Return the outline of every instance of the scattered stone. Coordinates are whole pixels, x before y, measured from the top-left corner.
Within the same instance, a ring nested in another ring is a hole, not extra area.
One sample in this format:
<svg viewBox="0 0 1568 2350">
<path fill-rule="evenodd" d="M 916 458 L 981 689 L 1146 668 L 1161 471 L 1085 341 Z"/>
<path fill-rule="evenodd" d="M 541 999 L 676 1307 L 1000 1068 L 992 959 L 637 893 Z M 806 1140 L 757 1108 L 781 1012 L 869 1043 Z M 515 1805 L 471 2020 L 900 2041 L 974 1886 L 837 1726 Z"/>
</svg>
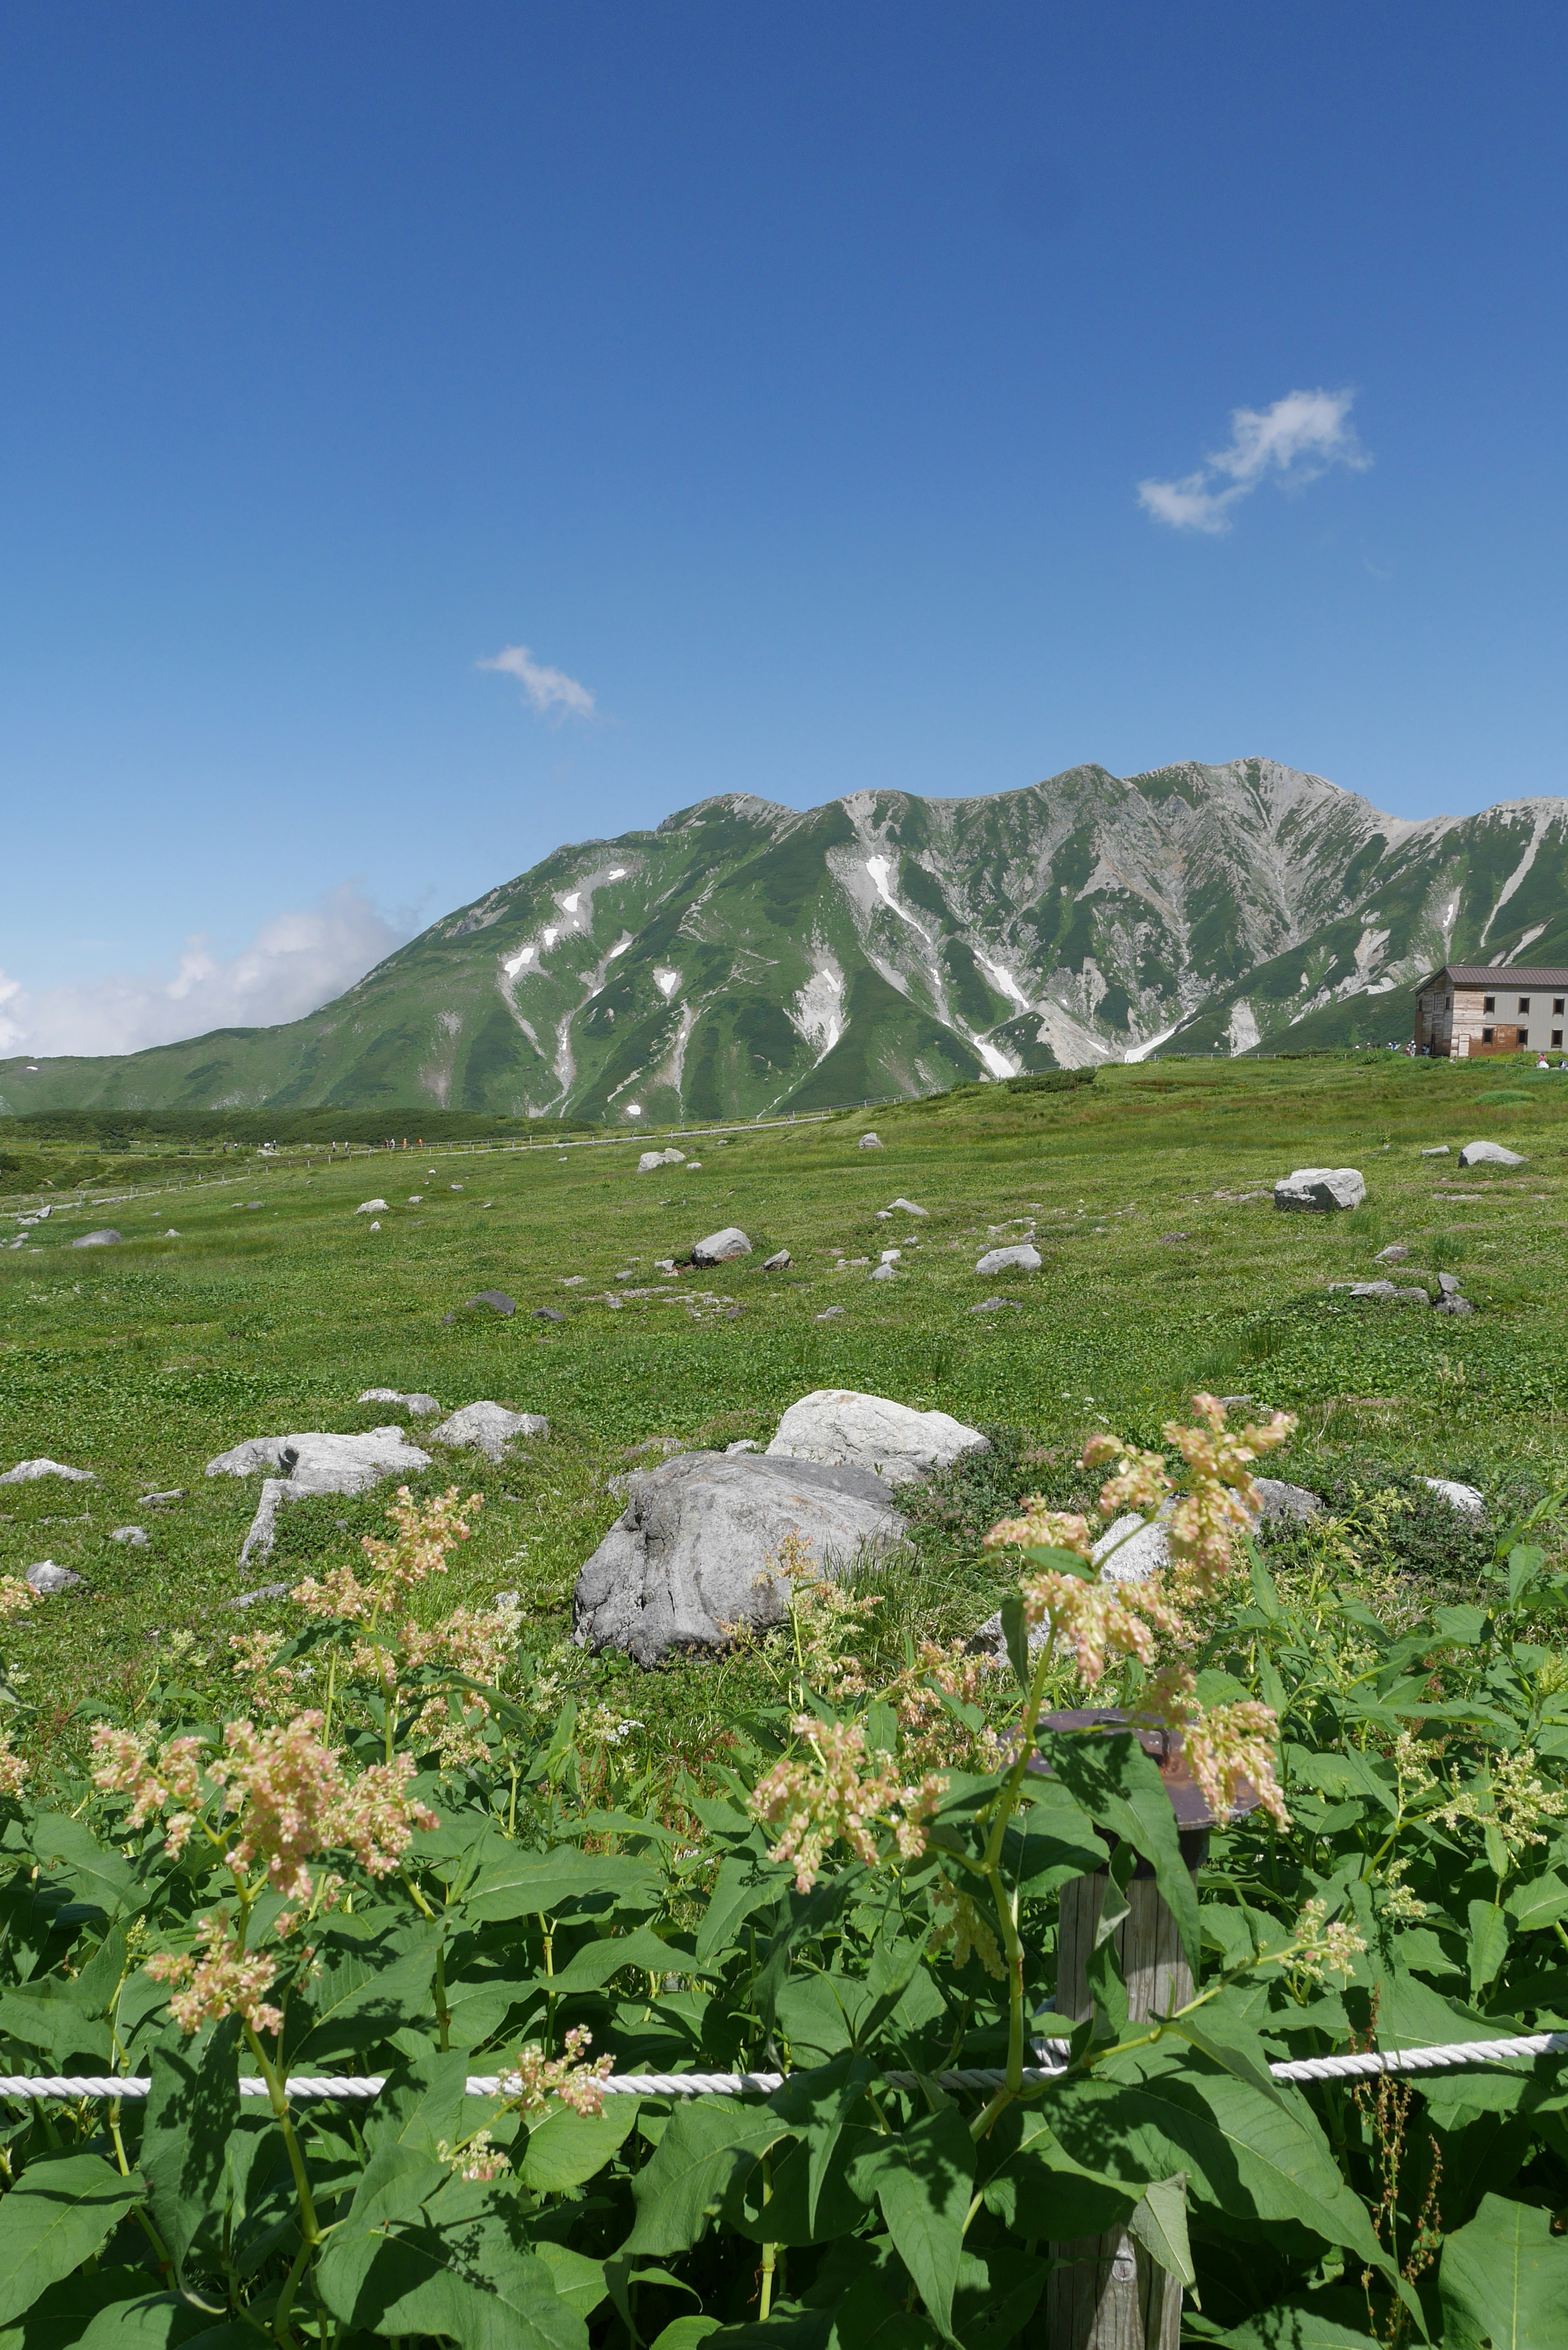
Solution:
<svg viewBox="0 0 1568 2350">
<path fill-rule="evenodd" d="M 1484 1522 L 1486 1515 L 1484 1496 L 1473 1486 L 1449 1480 L 1424 1477 L 1421 1481 L 1427 1487 L 1448 1503 L 1456 1513 L 1477 1523 Z"/>
<path fill-rule="evenodd" d="M 376 1198 L 362 1203 L 353 1211 L 358 1214 L 374 1213 L 389 1210 L 389 1202 L 383 1198 Z"/>
<path fill-rule="evenodd" d="M 641 1172 L 652 1171 L 663 1166 L 685 1163 L 685 1154 L 677 1149 L 649 1150 L 643 1152 L 639 1159 L 637 1171 Z"/>
<path fill-rule="evenodd" d="M 671 1259 L 654 1260 L 654 1269 L 663 1274 L 674 1274 L 677 1269 L 675 1261 Z"/>
<path fill-rule="evenodd" d="M 88 1233 L 74 1240 L 70 1243 L 73 1248 L 99 1247 L 122 1243 L 123 1235 L 119 1232 L 109 1227 Z"/>
<path fill-rule="evenodd" d="M 587 1277 L 580 1274 L 558 1277 L 560 1285 L 566 1286 L 583 1285 Z"/>
<path fill-rule="evenodd" d="M 1160 1236 L 1163 1244 L 1172 1244 L 1189 1241 L 1193 1235 L 1185 1232 L 1175 1232 Z"/>
<path fill-rule="evenodd" d="M 691 1172 L 701 1171 L 701 1161 L 691 1160 L 687 1163 L 687 1171 Z"/>
<path fill-rule="evenodd" d="M 436 1414 L 441 1409 L 434 1396 L 421 1392 L 406 1393 L 384 1388 L 376 1388 L 360 1392 L 358 1402 L 383 1402 L 401 1405 L 414 1417 L 428 1417 Z"/>
<path fill-rule="evenodd" d="M 707 1267 L 732 1260 L 752 1253 L 752 1244 L 742 1230 L 732 1226 L 721 1229 L 697 1243 L 691 1253 L 693 1265 Z"/>
<path fill-rule="evenodd" d="M 166 1239 L 177 1239 L 182 1236 L 176 1229 L 170 1227 L 163 1235 Z"/>
<path fill-rule="evenodd" d="M 408 1204 L 414 1205 L 422 1204 L 424 1195 L 409 1195 Z"/>
<path fill-rule="evenodd" d="M 535 1309 L 534 1317 L 551 1324 L 564 1325 L 567 1318 L 561 1311 L 546 1305 Z"/>
<path fill-rule="evenodd" d="M 829 1319 L 842 1317 L 846 1310 L 840 1305 L 832 1305 L 815 1315 L 814 1319 L 819 1322 L 824 1322 Z"/>
<path fill-rule="evenodd" d="M 373 1220 L 368 1229 L 372 1232 L 379 1232 L 382 1229 L 379 1220 Z"/>
<path fill-rule="evenodd" d="M 978 1303 L 968 1309 L 973 1314 L 984 1314 L 1004 1309 L 1023 1312 L 1024 1308 L 1020 1301 L 996 1296 L 992 1296 Z"/>
<path fill-rule="evenodd" d="M 897 1248 L 884 1250 L 881 1253 L 880 1262 L 885 1265 L 894 1264 L 901 1261 L 902 1252 Z"/>
<path fill-rule="evenodd" d="M 29 1566 L 26 1572 L 25 1580 L 33 1590 L 42 1595 L 52 1595 L 78 1587 L 84 1587 L 84 1579 L 71 1569 L 60 1565 L 50 1560 L 45 1560 Z"/>
<path fill-rule="evenodd" d="M 754 1440 L 740 1440 L 725 1447 L 725 1457 L 732 1457 L 748 1454 L 758 1454 L 762 1449 Z"/>
<path fill-rule="evenodd" d="M 858 1139 L 857 1148 L 863 1150 L 884 1148 L 879 1138 L 875 1132 L 868 1132 Z"/>
<path fill-rule="evenodd" d="M 449 1187 L 452 1191 L 463 1191 L 464 1186 L 459 1182 L 452 1182 Z"/>
<path fill-rule="evenodd" d="M 254 1201 L 244 1203 L 244 1207 L 247 1211 L 261 1210 L 264 1206 L 264 1202 L 260 1201 Z"/>
<path fill-rule="evenodd" d="M 1273 1187 L 1274 1206 L 1279 1210 L 1330 1212 L 1353 1210 L 1362 1204 L 1366 1196 L 1366 1182 L 1359 1170 L 1348 1168 L 1334 1169 L 1307 1168 L 1295 1170 L 1288 1177 L 1278 1180 Z"/>
<path fill-rule="evenodd" d="M 1410 1255 L 1410 1250 L 1407 1244 L 1396 1243 L 1386 1247 L 1377 1253 L 1375 1261 L 1395 1263 L 1404 1262 Z"/>
<path fill-rule="evenodd" d="M 1037 1249 L 1028 1242 L 988 1251 L 978 1260 L 974 1269 L 977 1274 L 989 1277 L 1008 1270 L 1033 1273 L 1041 1269 L 1043 1260 Z"/>
<path fill-rule="evenodd" d="M 1441 1295 L 1448 1297 L 1455 1296 L 1459 1294 L 1461 1285 L 1458 1277 L 1449 1274 L 1438 1273 L 1438 1283 Z"/>
<path fill-rule="evenodd" d="M 788 1249 L 781 1249 L 763 1262 L 762 1269 L 766 1272 L 787 1269 L 792 1262 L 791 1254 Z"/>
<path fill-rule="evenodd" d="M 1419 1155 L 1425 1158 L 1450 1155 L 1450 1147 L 1447 1145 L 1440 1146 L 1423 1147 Z"/>
<path fill-rule="evenodd" d="M 493 1401 L 481 1400 L 461 1409 L 431 1432 L 432 1440 L 446 1446 L 482 1450 L 493 1461 L 499 1461 L 507 1445 L 516 1437 L 547 1437 L 548 1420 L 539 1414 L 518 1414 Z"/>
<path fill-rule="evenodd" d="M 1320 1516 L 1324 1507 L 1321 1498 L 1310 1491 L 1282 1481 L 1267 1478 L 1256 1478 L 1254 1482 L 1264 1503 L 1263 1517 L 1265 1521 L 1285 1518 L 1305 1521 Z"/>
<path fill-rule="evenodd" d="M 287 1583 L 271 1583 L 236 1596 L 226 1603 L 228 1608 L 243 1611 L 261 1603 L 288 1597 L 291 1587 Z"/>
<path fill-rule="evenodd" d="M 1432 1310 L 1456 1316 L 1465 1316 L 1473 1315 L 1477 1310 L 1473 1303 L 1458 1295 L 1449 1295 L 1438 1297 Z"/>
<path fill-rule="evenodd" d="M 814 1390 L 784 1411 L 766 1455 L 873 1471 L 892 1483 L 921 1479 L 971 1451 L 990 1449 L 983 1435 L 940 1410 L 920 1411 L 891 1400 L 853 1390 Z"/>
<path fill-rule="evenodd" d="M 516 1311 L 514 1301 L 505 1294 L 494 1289 L 482 1292 L 465 1302 L 465 1309 L 484 1306 L 504 1318 L 511 1318 Z"/>
<path fill-rule="evenodd" d="M 1345 1292 L 1354 1298 L 1407 1305 L 1417 1304 L 1428 1307 L 1430 1304 L 1427 1290 L 1417 1287 L 1397 1287 L 1386 1279 L 1355 1283 L 1332 1283 L 1328 1285 L 1331 1292 Z"/>
<path fill-rule="evenodd" d="M 332 1493 L 358 1494 L 388 1476 L 414 1474 L 431 1466 L 431 1455 L 408 1442 L 400 1427 L 384 1426 L 358 1436 L 317 1431 L 245 1440 L 208 1462 L 205 1473 L 245 1476 L 265 1471 L 255 1516 L 242 1548 L 239 1565 L 244 1565 L 254 1553 L 270 1555 L 280 1502 Z"/>
<path fill-rule="evenodd" d="M 88 1482 L 97 1481 L 94 1473 L 57 1463 L 45 1456 L 18 1462 L 15 1467 L 0 1475 L 0 1485 L 27 1482 L 47 1476 L 56 1476 L 70 1482 Z"/>
<path fill-rule="evenodd" d="M 891 1201 L 888 1212 L 897 1210 L 921 1219 L 928 1218 L 929 1211 L 905 1198 L 899 1197 Z"/>
<path fill-rule="evenodd" d="M 150 1537 L 144 1528 L 134 1524 L 119 1527 L 111 1531 L 109 1538 L 115 1543 L 136 1548 L 148 1546 Z"/>
<path fill-rule="evenodd" d="M 519 1590 L 513 1589 L 496 1593 L 493 1610 L 498 1615 L 518 1610 L 522 1608 L 522 1596 Z"/>
<path fill-rule="evenodd" d="M 188 1497 L 186 1489 L 170 1489 L 164 1492 L 156 1492 L 143 1494 L 140 1498 L 143 1506 L 167 1505 Z"/>
<path fill-rule="evenodd" d="M 898 1277 L 895 1266 L 891 1263 L 883 1261 L 871 1270 L 868 1278 L 874 1281 L 884 1282 L 895 1281 Z"/>
<path fill-rule="evenodd" d="M 1492 1164 L 1514 1168 L 1528 1162 L 1526 1158 L 1490 1140 L 1479 1140 L 1463 1147 L 1459 1153 L 1459 1164 L 1463 1169 L 1479 1164 Z"/>
<path fill-rule="evenodd" d="M 788 1585 L 777 1564 L 784 1543 L 794 1537 L 823 1573 L 832 1575 L 898 1541 L 906 1531 L 889 1484 L 864 1468 L 754 1456 L 694 1452 L 628 1478 L 628 1508 L 578 1575 L 573 1603 L 574 1639 L 595 1651 L 615 1647 L 650 1667 L 672 1652 L 723 1648 L 740 1627 L 761 1627 L 782 1620 Z"/>
</svg>

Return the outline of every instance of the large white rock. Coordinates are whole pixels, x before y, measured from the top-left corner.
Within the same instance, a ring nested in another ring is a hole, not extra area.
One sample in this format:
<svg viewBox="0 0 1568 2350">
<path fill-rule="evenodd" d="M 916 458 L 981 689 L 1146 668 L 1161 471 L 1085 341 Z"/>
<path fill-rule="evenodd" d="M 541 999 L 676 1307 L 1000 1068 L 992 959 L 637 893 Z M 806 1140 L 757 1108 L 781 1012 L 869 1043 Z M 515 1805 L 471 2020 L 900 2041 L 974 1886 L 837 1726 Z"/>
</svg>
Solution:
<svg viewBox="0 0 1568 2350">
<path fill-rule="evenodd" d="M 1459 1165 L 1464 1168 L 1479 1164 L 1493 1164 L 1512 1168 L 1528 1162 L 1524 1157 L 1490 1140 L 1479 1140 L 1463 1147 L 1459 1153 Z"/>
<path fill-rule="evenodd" d="M 375 1198 L 362 1203 L 353 1211 L 357 1214 L 374 1213 L 389 1210 L 389 1203 L 384 1198 Z"/>
<path fill-rule="evenodd" d="M 1360 1171 L 1350 1168 L 1306 1168 L 1294 1170 L 1289 1177 L 1279 1180 L 1273 1187 L 1273 1204 L 1280 1210 L 1329 1211 L 1352 1210 L 1361 1205 L 1366 1196 L 1366 1182 Z"/>
<path fill-rule="evenodd" d="M 430 1417 L 440 1411 L 438 1399 L 427 1393 L 420 1392 L 406 1393 L 383 1388 L 377 1388 L 360 1392 L 358 1402 L 389 1402 L 400 1405 L 415 1417 Z"/>
<path fill-rule="evenodd" d="M 245 1440 L 206 1463 L 206 1474 L 245 1476 L 265 1471 L 256 1513 L 239 1555 L 242 1566 L 254 1555 L 269 1555 L 273 1545 L 277 1508 L 283 1501 L 330 1494 L 354 1495 L 367 1491 L 388 1476 L 414 1474 L 431 1466 L 431 1455 L 408 1442 L 400 1427 L 384 1426 L 358 1436 L 317 1431 Z"/>
<path fill-rule="evenodd" d="M 671 1148 L 665 1149 L 646 1151 L 640 1155 L 638 1164 L 638 1172 L 651 1171 L 662 1166 L 685 1163 L 685 1154 L 677 1149 Z"/>
<path fill-rule="evenodd" d="M 29 1566 L 24 1579 L 35 1592 L 47 1596 L 83 1586 L 83 1578 L 72 1570 L 49 1560 L 45 1560 Z"/>
<path fill-rule="evenodd" d="M 782 1417 L 765 1457 L 810 1461 L 824 1464 L 853 1466 L 872 1471 L 892 1484 L 925 1477 L 970 1451 L 988 1449 L 985 1437 L 941 1410 L 921 1411 L 886 1399 L 850 1390 L 817 1390 L 796 1401 Z"/>
<path fill-rule="evenodd" d="M 741 1228 L 732 1226 L 721 1229 L 695 1243 L 691 1252 L 691 1263 L 698 1266 L 711 1266 L 752 1253 L 752 1243 Z"/>
<path fill-rule="evenodd" d="M 21 1461 L 0 1476 L 0 1484 L 22 1483 L 47 1476 L 55 1476 L 71 1482 L 96 1482 L 95 1473 L 57 1463 L 45 1456 Z"/>
<path fill-rule="evenodd" d="M 1008 1270 L 1032 1273 L 1041 1269 L 1043 1261 L 1039 1252 L 1032 1243 L 1023 1243 L 991 1250 L 981 1256 L 974 1268 L 977 1274 L 988 1277 Z"/>
<path fill-rule="evenodd" d="M 510 1442 L 518 1437 L 541 1438 L 548 1435 L 548 1419 L 542 1415 L 515 1412 L 493 1401 L 482 1400 L 461 1409 L 430 1432 L 431 1440 L 451 1447 L 481 1450 L 491 1459 L 499 1462 Z"/>
<path fill-rule="evenodd" d="M 1456 1481 L 1426 1477 L 1420 1481 L 1431 1491 L 1448 1503 L 1456 1513 L 1477 1523 L 1484 1523 L 1486 1515 L 1485 1499 L 1478 1489 Z"/>
<path fill-rule="evenodd" d="M 857 1148 L 863 1150 L 875 1149 L 878 1149 L 884 1147 L 876 1132 L 868 1132 L 858 1139 Z"/>
<path fill-rule="evenodd" d="M 907 1199 L 901 1197 L 894 1200 L 889 1205 L 889 1213 L 893 1211 L 901 1211 L 915 1217 L 924 1219 L 929 1217 L 929 1211 Z"/>
<path fill-rule="evenodd" d="M 72 1248 L 99 1247 L 121 1243 L 123 1237 L 119 1231 L 106 1228 L 95 1231 L 72 1241 Z"/>
<path fill-rule="evenodd" d="M 695 1452 L 627 1478 L 628 1508 L 578 1575 L 573 1603 L 574 1639 L 591 1649 L 619 1648 L 649 1666 L 672 1652 L 723 1647 L 737 1629 L 766 1627 L 784 1615 L 787 1583 L 777 1565 L 787 1538 L 799 1541 L 820 1571 L 834 1575 L 898 1541 L 906 1529 L 888 1483 L 864 1469 L 756 1456 Z"/>
</svg>

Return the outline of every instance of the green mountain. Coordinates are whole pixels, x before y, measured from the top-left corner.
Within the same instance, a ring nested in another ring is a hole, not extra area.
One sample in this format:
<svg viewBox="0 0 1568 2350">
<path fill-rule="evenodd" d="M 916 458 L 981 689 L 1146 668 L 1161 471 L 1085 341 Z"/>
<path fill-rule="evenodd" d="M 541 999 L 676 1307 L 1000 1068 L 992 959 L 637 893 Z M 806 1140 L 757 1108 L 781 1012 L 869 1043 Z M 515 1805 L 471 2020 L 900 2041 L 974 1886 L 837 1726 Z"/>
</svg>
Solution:
<svg viewBox="0 0 1568 2350">
<path fill-rule="evenodd" d="M 1257 758 L 1211 767 L 1187 764 L 1124 780 L 1086 765 L 1023 791 L 952 801 L 862 792 L 801 814 L 740 794 L 705 800 L 649 831 L 566 847 L 435 924 L 317 1013 L 275 1029 L 230 1029 L 129 1056 L 0 1062 L 0 1114 L 71 1107 L 260 1109 L 318 1106 L 412 1117 L 419 1108 L 653 1122 L 842 1105 L 938 1090 L 957 1081 L 1156 1052 L 1241 1052 L 1298 1043 L 1386 1042 L 1409 1034 L 1411 983 L 1444 959 L 1568 961 L 1568 801 L 1508 802 L 1466 820 L 1397 821 L 1327 782 Z"/>
</svg>

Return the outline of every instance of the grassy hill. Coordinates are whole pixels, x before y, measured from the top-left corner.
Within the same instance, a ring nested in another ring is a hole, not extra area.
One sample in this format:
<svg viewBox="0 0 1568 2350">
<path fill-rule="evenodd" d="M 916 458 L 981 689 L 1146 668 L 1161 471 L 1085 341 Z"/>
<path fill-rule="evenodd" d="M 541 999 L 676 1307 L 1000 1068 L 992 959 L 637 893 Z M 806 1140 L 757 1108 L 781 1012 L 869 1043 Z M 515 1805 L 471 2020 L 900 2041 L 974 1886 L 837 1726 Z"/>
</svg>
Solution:
<svg viewBox="0 0 1568 2350">
<path fill-rule="evenodd" d="M 46 1481 L 0 1490 L 0 1573 L 52 1556 L 88 1583 L 18 1620 L 13 1641 L 59 1726 L 84 1696 L 133 1693 L 153 1648 L 182 1641 L 194 1683 L 224 1703 L 228 1635 L 254 1619 L 227 1613 L 254 1485 L 202 1475 L 205 1460 L 245 1436 L 314 1429 L 362 1430 L 398 1413 L 355 1400 L 368 1386 L 429 1389 L 449 1409 L 484 1397 L 549 1415 L 551 1440 L 494 1470 L 472 1455 L 440 1461 L 424 1482 L 482 1489 L 485 1511 L 441 1605 L 520 1589 L 538 1643 L 560 1638 L 576 1571 L 620 1508 L 605 1482 L 649 1436 L 713 1443 L 767 1437 L 784 1405 L 816 1386 L 861 1388 L 1016 1431 L 995 1472 L 1013 1491 L 1055 1480 L 1100 1417 L 1145 1439 L 1196 1385 L 1298 1410 L 1303 1430 L 1279 1473 L 1317 1485 L 1371 1463 L 1500 1485 L 1568 1478 L 1562 1342 L 1568 1209 L 1568 1082 L 1379 1057 L 1358 1061 L 1148 1065 L 1104 1070 L 1093 1087 L 1023 1094 L 986 1086 L 876 1114 L 883 1149 L 860 1151 L 861 1115 L 703 1146 L 701 1164 L 636 1174 L 636 1139 L 310 1167 L 246 1163 L 243 1180 L 116 1205 L 123 1246 L 78 1253 L 69 1243 L 105 1213 L 63 1207 L 0 1253 L 0 1411 L 5 1461 L 43 1454 L 96 1472 L 92 1488 Z M 992 1490 L 927 1527 L 926 1565 L 901 1599 L 926 1624 L 966 1630 L 990 1606 L 991 1572 L 974 1544 Z M 576 1662 L 568 1669 L 684 1740 L 712 1731 L 733 1666 L 688 1666 L 648 1682 L 622 1665 Z M 1327 1284 L 1371 1275 L 1379 1248 L 1406 1242 L 1410 1274 L 1457 1270 L 1481 1311 L 1469 1321 L 1349 1303 Z M 349 1555 L 385 1503 L 301 1503 L 285 1514 L 271 1580 Z M 1333 1220 L 1280 1215 L 1254 1195 L 1295 1164 L 1358 1164 L 1369 1182 L 1365 1209 Z M 750 1232 L 755 1253 L 717 1274 L 660 1278 L 653 1264 L 731 1221 Z M 1038 1277 L 1012 1284 L 976 1278 L 977 1255 L 1033 1221 L 1046 1263 Z M 1513 1174 L 1419 1155 L 1489 1133 L 1529 1155 Z M 463 1304 L 493 1285 L 517 1300 L 510 1321 Z M 868 1265 L 888 1246 L 905 1251 L 894 1283 L 870 1283 Z M 877 1215 L 899 1194 L 929 1209 L 926 1221 Z M 353 1210 L 368 1195 L 390 1201 L 377 1232 Z M 143 1550 L 109 1540 L 126 1523 L 149 1528 Z M 762 1258 L 784 1245 L 790 1271 L 765 1275 Z M 1002 1289 L 1022 1310 L 971 1310 Z M 140 1497 L 173 1488 L 185 1498 L 158 1508 Z"/>
</svg>

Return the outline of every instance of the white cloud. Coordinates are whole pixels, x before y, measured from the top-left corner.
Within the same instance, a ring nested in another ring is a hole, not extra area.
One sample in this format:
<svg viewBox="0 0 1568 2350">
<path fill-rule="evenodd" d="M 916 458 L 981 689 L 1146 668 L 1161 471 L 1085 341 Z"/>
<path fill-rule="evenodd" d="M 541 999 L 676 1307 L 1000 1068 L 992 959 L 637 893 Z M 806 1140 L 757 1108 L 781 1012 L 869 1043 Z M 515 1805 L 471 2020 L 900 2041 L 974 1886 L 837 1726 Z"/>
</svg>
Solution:
<svg viewBox="0 0 1568 2350">
<path fill-rule="evenodd" d="M 522 685 L 526 700 L 536 714 L 588 718 L 597 714 L 594 695 L 589 690 L 562 671 L 535 661 L 528 646 L 518 645 L 504 649 L 497 656 L 476 663 L 481 670 L 498 671 L 514 677 Z"/>
<path fill-rule="evenodd" d="M 312 906 L 283 913 L 262 924 L 250 942 L 230 960 L 217 959 L 200 932 L 188 938 L 172 979 L 161 971 L 115 974 L 95 982 L 35 990 L 0 972 L 0 1053 L 36 1055 L 119 1054 L 185 1039 L 221 1026 L 265 1026 L 301 1017 L 344 990 L 405 940 L 412 926 L 389 923 L 351 883 L 323 896 Z"/>
<path fill-rule="evenodd" d="M 1229 530 L 1231 509 L 1272 474 L 1287 488 L 1299 488 L 1336 464 L 1364 471 L 1373 461 L 1361 447 L 1347 419 L 1355 396 L 1350 390 L 1332 392 L 1321 390 L 1291 391 L 1265 410 L 1239 409 L 1231 412 L 1231 438 L 1226 448 L 1209 453 L 1200 468 L 1175 481 L 1147 479 L 1137 485 L 1139 503 L 1149 515 L 1173 527 L 1217 535 Z"/>
</svg>

